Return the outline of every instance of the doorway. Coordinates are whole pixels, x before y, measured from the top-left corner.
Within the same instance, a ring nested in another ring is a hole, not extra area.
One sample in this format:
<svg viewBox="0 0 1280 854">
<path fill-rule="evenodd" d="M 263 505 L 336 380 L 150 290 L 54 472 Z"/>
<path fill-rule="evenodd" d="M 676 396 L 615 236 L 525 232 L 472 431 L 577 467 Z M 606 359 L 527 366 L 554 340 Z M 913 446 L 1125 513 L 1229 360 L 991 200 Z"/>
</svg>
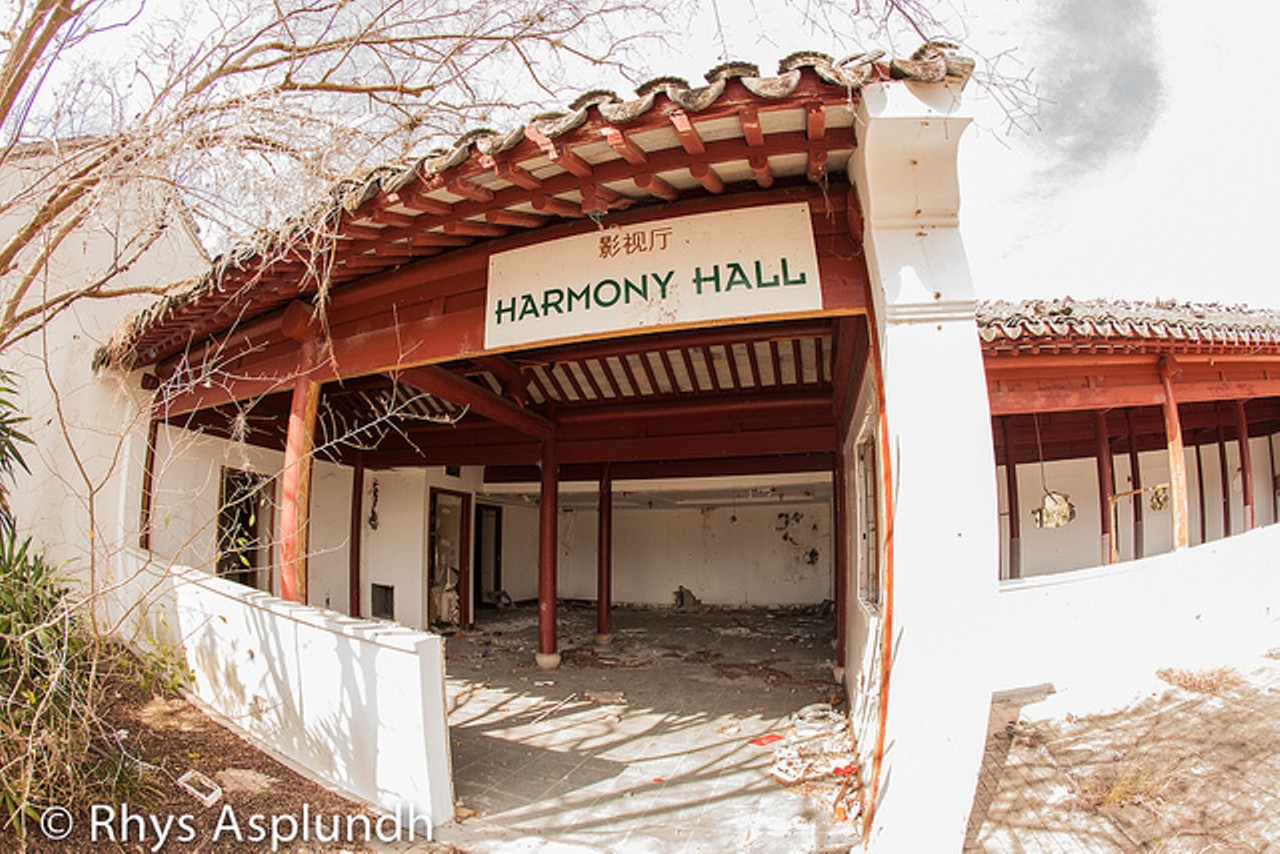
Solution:
<svg viewBox="0 0 1280 854">
<path fill-rule="evenodd" d="M 477 615 L 481 608 L 498 608 L 502 594 L 502 507 L 494 505 L 477 504 L 474 548 L 476 571 L 474 575 L 473 598 Z"/>
<path fill-rule="evenodd" d="M 470 579 L 470 544 L 471 498 L 470 494 L 444 489 L 432 488 L 430 494 L 428 528 L 428 577 L 426 585 L 426 622 L 428 626 L 441 623 L 466 628 L 470 627 L 470 583 L 460 583 L 460 579 Z"/>
</svg>

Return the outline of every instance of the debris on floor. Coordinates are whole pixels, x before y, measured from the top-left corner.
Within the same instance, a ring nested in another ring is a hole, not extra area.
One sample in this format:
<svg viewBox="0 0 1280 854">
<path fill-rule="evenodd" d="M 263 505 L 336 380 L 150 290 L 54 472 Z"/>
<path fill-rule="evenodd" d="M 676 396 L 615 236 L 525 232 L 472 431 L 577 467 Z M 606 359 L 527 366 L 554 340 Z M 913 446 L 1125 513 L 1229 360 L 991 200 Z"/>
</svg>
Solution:
<svg viewBox="0 0 1280 854">
<path fill-rule="evenodd" d="M 835 820 L 841 821 L 858 816 L 861 806 L 862 788 L 855 742 L 846 717 L 827 703 L 815 703 L 798 710 L 788 722 L 785 735 L 771 734 L 755 739 L 750 743 L 761 746 L 775 744 L 770 773 L 783 786 L 828 805 Z"/>
<path fill-rule="evenodd" d="M 577 697 L 576 692 L 570 694 L 566 697 L 548 709 L 543 712 L 531 721 L 532 725 L 539 723 L 562 708 Z"/>
<path fill-rule="evenodd" d="M 626 700 L 623 691 L 587 691 L 584 695 L 587 700 L 598 705 L 626 705 Z"/>
<path fill-rule="evenodd" d="M 831 684 L 829 679 L 817 679 L 797 677 L 779 668 L 772 666 L 772 660 L 756 662 L 717 662 L 712 664 L 713 671 L 729 679 L 748 677 L 757 678 L 772 686 L 791 685 L 803 685 L 814 686 Z"/>
<path fill-rule="evenodd" d="M 673 594 L 675 607 L 681 610 L 698 606 L 702 604 L 700 599 L 690 590 L 681 584 Z"/>
</svg>

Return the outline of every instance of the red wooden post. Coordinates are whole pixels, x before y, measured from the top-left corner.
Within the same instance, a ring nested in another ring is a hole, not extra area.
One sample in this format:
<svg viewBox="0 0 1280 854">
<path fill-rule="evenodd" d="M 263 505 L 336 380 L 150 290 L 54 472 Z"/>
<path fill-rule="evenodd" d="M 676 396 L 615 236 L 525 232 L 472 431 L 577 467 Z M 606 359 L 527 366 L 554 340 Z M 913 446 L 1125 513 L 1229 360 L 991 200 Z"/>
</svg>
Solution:
<svg viewBox="0 0 1280 854">
<path fill-rule="evenodd" d="M 835 625 L 836 663 L 838 667 L 845 667 L 846 653 L 848 593 L 849 586 L 847 466 L 845 450 L 841 447 L 836 454 L 836 463 L 833 473 L 833 506 L 835 594 Z"/>
<path fill-rule="evenodd" d="M 612 477 L 610 465 L 607 461 L 602 467 L 599 483 L 598 516 L 598 555 L 596 644 L 609 644 L 612 638 L 611 617 Z"/>
<path fill-rule="evenodd" d="M 360 617 L 362 532 L 363 526 L 363 501 L 364 463 L 362 455 L 357 455 L 352 475 L 351 513 L 349 541 L 349 613 L 352 617 Z"/>
<path fill-rule="evenodd" d="M 1002 431 L 1005 459 L 1006 488 L 1009 512 L 1009 555 L 1008 578 L 1019 578 L 1021 574 L 1020 570 L 1021 558 L 1020 535 L 1020 506 L 1016 467 L 1016 458 L 1013 448 L 1011 424 L 1011 414 L 1002 417 Z"/>
<path fill-rule="evenodd" d="M 1173 516 L 1174 549 L 1189 547 L 1188 500 L 1185 459 L 1181 426 L 1172 381 L 1173 376 L 1178 373 L 1177 365 L 1171 357 L 1162 356 L 1158 366 L 1164 392 L 1163 408 L 1170 465 L 1170 504 Z"/>
<path fill-rule="evenodd" d="M 1251 456 L 1248 441 L 1248 424 L 1244 401 L 1238 400 L 1235 403 L 1236 423 L 1239 443 L 1239 455 L 1242 477 L 1243 509 L 1243 529 L 1247 531 L 1254 527 L 1255 518 Z"/>
<path fill-rule="evenodd" d="M 1195 455 L 1198 496 L 1198 513 L 1199 529 L 1201 536 L 1200 543 L 1207 543 L 1207 514 L 1205 501 L 1202 452 L 1202 445 L 1195 445 L 1193 449 Z"/>
<path fill-rule="evenodd" d="M 557 650 L 557 623 L 556 606 L 557 554 L 558 480 L 555 443 L 552 439 L 542 441 L 540 491 L 539 569 L 539 650 L 535 658 L 539 666 L 548 669 L 558 667 L 561 658 Z"/>
<path fill-rule="evenodd" d="M 1224 432 L 1220 407 L 1215 404 L 1214 411 L 1218 444 L 1220 488 L 1223 508 L 1223 527 L 1222 534 L 1223 538 L 1230 537 L 1232 529 L 1230 507 L 1230 496 L 1229 469 Z"/>
<path fill-rule="evenodd" d="M 1126 418 L 1129 446 L 1129 455 L 1131 478 L 1131 489 L 1136 491 L 1133 497 L 1133 522 L 1134 538 L 1133 555 L 1135 559 L 1143 558 L 1145 541 L 1144 528 L 1142 482 L 1136 432 L 1133 417 L 1133 410 L 1126 410 Z"/>
<path fill-rule="evenodd" d="M 152 536 L 152 521 L 154 501 L 154 475 L 158 437 L 159 419 L 151 418 L 145 453 L 142 487 L 139 538 L 139 548 L 150 552 Z"/>
<path fill-rule="evenodd" d="M 1101 552 L 1103 564 L 1111 564 L 1114 558 L 1114 533 L 1112 499 L 1114 487 L 1113 463 L 1105 411 L 1096 411 L 1095 416 L 1095 425 L 1097 450 L 1096 455 L 1101 516 Z"/>
<path fill-rule="evenodd" d="M 299 374 L 295 381 L 288 427 L 283 473 L 280 521 L 280 547 L 281 595 L 285 600 L 307 603 L 307 552 L 310 486 L 315 422 L 321 386 L 306 373 L 312 362 L 310 345 L 304 345 Z"/>
</svg>

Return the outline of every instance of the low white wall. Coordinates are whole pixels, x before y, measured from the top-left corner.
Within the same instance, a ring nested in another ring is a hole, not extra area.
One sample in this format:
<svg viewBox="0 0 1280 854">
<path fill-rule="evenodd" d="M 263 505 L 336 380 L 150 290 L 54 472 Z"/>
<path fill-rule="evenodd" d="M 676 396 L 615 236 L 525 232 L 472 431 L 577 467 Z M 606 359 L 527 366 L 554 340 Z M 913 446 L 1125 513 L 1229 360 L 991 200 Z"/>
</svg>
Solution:
<svg viewBox="0 0 1280 854">
<path fill-rule="evenodd" d="M 102 604 L 104 616 L 124 639 L 145 649 L 159 643 L 181 649 L 194 675 L 193 692 L 203 701 L 243 729 L 248 735 L 310 770 L 315 775 L 393 812 L 409 808 L 439 824 L 452 820 L 453 798 L 445 700 L 443 642 L 438 636 L 384 623 L 356 620 L 311 607 L 294 604 L 196 570 L 178 568 L 167 571 L 131 549 L 119 555 Z"/>
<path fill-rule="evenodd" d="M 1270 526 L 1206 544 L 1130 562 L 1043 577 L 1001 581 L 990 632 L 1000 639 L 992 653 L 992 688 L 1002 690 L 1049 683 L 1059 690 L 1130 694 L 1159 668 L 1167 666 L 1197 668 L 1240 663 L 1280 644 L 1280 570 L 1275 557 L 1280 551 L 1280 526 Z"/>
</svg>

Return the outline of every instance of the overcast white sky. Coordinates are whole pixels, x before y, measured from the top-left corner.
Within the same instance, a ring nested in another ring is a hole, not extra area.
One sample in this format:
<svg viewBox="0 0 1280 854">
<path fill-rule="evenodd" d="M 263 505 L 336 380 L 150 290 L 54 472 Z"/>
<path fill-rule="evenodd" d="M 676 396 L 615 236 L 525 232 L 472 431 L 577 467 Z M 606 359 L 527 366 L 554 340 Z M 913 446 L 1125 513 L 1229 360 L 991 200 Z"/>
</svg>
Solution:
<svg viewBox="0 0 1280 854">
<path fill-rule="evenodd" d="M 953 3 L 965 13 L 969 42 L 989 54 L 1016 46 L 1016 59 L 1035 73 L 1044 101 L 1039 132 L 1005 134 L 1002 112 L 974 86 L 967 91 L 977 120 L 961 148 L 962 225 L 978 294 L 984 298 L 1090 297 L 1163 298 L 1280 307 L 1275 260 L 1280 178 L 1276 144 L 1280 117 L 1268 99 L 1276 73 L 1272 52 L 1261 35 L 1280 31 L 1280 3 L 1246 0 L 1221 5 L 1147 0 L 991 0 Z M 758 62 L 766 73 L 789 51 L 806 47 L 837 54 L 852 47 L 847 39 L 796 25 L 776 3 L 719 0 L 726 45 L 718 43 L 711 4 L 697 25 L 675 43 L 671 68 L 694 81 L 725 54 Z M 898 53 L 910 53 L 919 39 L 901 40 Z"/>
</svg>

